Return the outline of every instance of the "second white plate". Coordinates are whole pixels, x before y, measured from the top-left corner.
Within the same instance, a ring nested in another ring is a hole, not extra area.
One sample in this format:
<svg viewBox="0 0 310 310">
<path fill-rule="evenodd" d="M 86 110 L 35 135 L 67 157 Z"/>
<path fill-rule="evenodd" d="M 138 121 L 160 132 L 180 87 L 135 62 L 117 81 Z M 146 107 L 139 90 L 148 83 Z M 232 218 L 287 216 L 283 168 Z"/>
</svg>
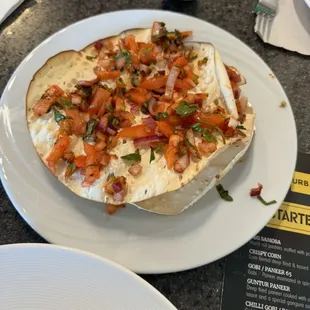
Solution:
<svg viewBox="0 0 310 310">
<path fill-rule="evenodd" d="M 130 310 L 177 310 L 171 303 L 148 283 L 133 273 L 111 262 L 89 253 L 57 246 L 38 244 L 14 244 L 0 247 L 0 265 L 2 266 L 0 276 L 0 310 L 75 310 L 79 309 L 88 310 L 119 310 L 123 309 Z"/>
</svg>

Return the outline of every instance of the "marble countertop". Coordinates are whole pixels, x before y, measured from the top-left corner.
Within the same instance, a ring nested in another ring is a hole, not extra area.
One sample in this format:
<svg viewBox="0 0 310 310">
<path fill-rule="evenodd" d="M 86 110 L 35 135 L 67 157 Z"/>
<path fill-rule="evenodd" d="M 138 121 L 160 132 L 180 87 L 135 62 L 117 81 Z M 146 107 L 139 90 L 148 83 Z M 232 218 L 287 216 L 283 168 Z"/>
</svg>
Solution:
<svg viewBox="0 0 310 310">
<path fill-rule="evenodd" d="M 246 43 L 263 58 L 275 73 L 283 86 L 291 102 L 295 114 L 298 131 L 299 150 L 303 152 L 310 152 L 310 86 L 310 61 L 307 57 L 265 44 L 256 35 L 253 30 L 254 23 L 253 6 L 255 1 L 245 0 L 199 0 L 192 2 L 183 2 L 183 4 L 177 0 L 171 0 L 170 5 L 159 0 L 119 0 L 109 1 L 91 0 L 87 1 L 73 0 L 26 0 L 0 27 L 0 92 L 1 94 L 12 73 L 27 54 L 47 37 L 66 26 L 81 19 L 97 14 L 115 10 L 141 8 L 160 9 L 165 8 L 184 12 L 215 24 L 227 30 Z M 174 274 L 158 275 L 148 275 L 143 277 L 163 294 L 180 310 L 216 310 L 220 308 L 223 274 L 225 258 L 212 264 L 192 270 Z M 46 242 L 29 227 L 17 213 L 9 200 L 1 185 L 0 187 L 0 244 L 28 242 Z"/>
</svg>

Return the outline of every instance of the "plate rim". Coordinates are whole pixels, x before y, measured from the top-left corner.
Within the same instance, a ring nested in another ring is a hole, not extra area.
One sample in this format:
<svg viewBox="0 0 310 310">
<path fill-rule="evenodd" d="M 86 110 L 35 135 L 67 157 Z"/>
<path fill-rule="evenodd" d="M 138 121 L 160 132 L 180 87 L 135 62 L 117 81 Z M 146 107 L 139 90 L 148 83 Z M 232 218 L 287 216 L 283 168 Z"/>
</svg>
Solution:
<svg viewBox="0 0 310 310">
<path fill-rule="evenodd" d="M 2 105 L 2 100 L 7 90 L 10 83 L 18 70 L 37 49 L 42 45 L 56 37 L 62 32 L 73 26 L 80 24 L 97 17 L 117 14 L 121 12 L 127 12 L 127 14 L 133 14 L 136 12 L 156 12 L 165 14 L 176 15 L 180 18 L 186 16 L 206 24 L 210 27 L 216 28 L 237 40 L 247 51 L 253 54 L 262 61 L 269 70 L 272 75 L 274 72 L 258 53 L 249 46 L 249 45 L 227 30 L 208 21 L 194 16 L 188 16 L 188 15 L 176 12 L 166 11 L 155 9 L 126 9 L 124 10 L 120 10 L 93 15 L 70 24 L 60 29 L 49 36 L 31 50 L 24 58 L 15 69 L 7 83 L 0 99 L 0 108 Z M 241 247 L 253 238 L 253 236 L 247 237 L 245 242 L 238 242 L 238 245 L 233 246 L 234 250 L 229 249 L 221 252 L 224 253 L 211 261 L 205 262 L 201 262 L 194 264 L 187 264 L 187 267 L 174 268 L 165 266 L 163 267 L 155 267 L 151 270 L 141 269 L 136 269 L 130 272 L 136 272 L 140 274 L 153 274 L 151 273 L 161 274 L 173 272 L 178 272 L 193 269 L 216 261 L 228 255 Z M 8 197 L 16 210 L 23 219 L 30 227 L 47 241 L 56 246 L 59 244 L 51 240 L 40 227 L 38 223 L 27 216 L 27 212 L 23 212 L 22 208 L 11 194 L 7 187 L 8 184 L 3 176 L 3 172 L 0 168 L 0 177 L 4 189 Z M 293 177 L 297 161 L 298 149 L 298 139 L 296 121 L 290 101 L 282 85 L 279 80 L 277 80 L 278 84 L 282 91 L 287 104 L 288 102 L 286 109 L 290 109 L 290 113 L 292 114 L 292 125 L 294 125 L 294 144 L 292 147 L 295 151 L 295 157 L 292 161 L 293 168 L 291 178 Z M 287 193 L 286 191 L 279 203 L 279 208 L 284 200 Z M 268 221 L 256 231 L 256 235 L 261 229 L 263 229 L 268 222 Z M 289 189 L 291 181 L 286 186 L 287 190 Z M 105 257 L 89 252 L 102 258 L 106 259 Z M 70 246 L 62 245 L 58 245 L 64 247 L 70 248 Z M 3 154 L 1 149 L 0 153 Z M 85 250 L 79 249 L 79 250 L 83 251 Z M 269 220 L 273 217 L 271 216 Z"/>
</svg>

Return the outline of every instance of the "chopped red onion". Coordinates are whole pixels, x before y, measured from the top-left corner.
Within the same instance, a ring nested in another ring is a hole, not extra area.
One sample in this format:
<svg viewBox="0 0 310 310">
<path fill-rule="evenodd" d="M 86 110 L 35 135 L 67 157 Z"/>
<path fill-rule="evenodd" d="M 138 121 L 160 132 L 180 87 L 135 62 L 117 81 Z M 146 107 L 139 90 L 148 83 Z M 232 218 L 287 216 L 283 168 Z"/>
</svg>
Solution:
<svg viewBox="0 0 310 310">
<path fill-rule="evenodd" d="M 79 86 L 90 87 L 94 85 L 94 84 L 98 82 L 98 79 L 97 78 L 92 80 L 86 81 L 84 80 L 78 81 L 77 85 Z"/>
<path fill-rule="evenodd" d="M 112 187 L 114 191 L 114 193 L 118 193 L 122 191 L 122 187 L 120 183 L 116 182 L 117 183 L 113 183 L 112 186 Z"/>
<path fill-rule="evenodd" d="M 113 196 L 114 200 L 118 202 L 122 202 L 124 199 L 126 192 L 123 190 L 122 190 L 119 192 L 114 194 Z"/>
<path fill-rule="evenodd" d="M 148 105 L 148 109 L 150 113 L 152 116 L 156 116 L 155 107 L 156 103 L 157 103 L 156 99 L 152 97 L 149 102 Z"/>
<path fill-rule="evenodd" d="M 97 41 L 94 45 L 94 46 L 97 50 L 101 50 L 103 46 L 101 42 L 99 41 Z"/>
<path fill-rule="evenodd" d="M 160 137 L 155 135 L 153 136 L 145 137 L 134 139 L 134 145 L 135 147 L 142 146 L 147 146 L 153 143 L 162 142 L 167 141 L 167 138 L 163 136 Z"/>
<path fill-rule="evenodd" d="M 240 109 L 241 114 L 245 114 L 246 112 L 247 107 L 248 103 L 248 98 L 244 96 L 243 96 L 239 99 Z"/>
<path fill-rule="evenodd" d="M 139 106 L 132 102 L 129 103 L 130 107 L 130 111 L 131 113 L 135 113 L 139 111 Z"/>
<path fill-rule="evenodd" d="M 151 129 L 155 129 L 157 125 L 156 121 L 150 116 L 149 117 L 143 118 L 142 117 L 142 122 L 149 128 Z"/>
<path fill-rule="evenodd" d="M 107 129 L 107 133 L 111 135 L 116 135 L 116 131 L 113 129 L 109 127 Z"/>
<path fill-rule="evenodd" d="M 122 58 L 118 58 L 115 63 L 115 65 L 116 69 L 120 70 L 121 69 L 125 66 L 126 62 L 126 60 L 123 56 Z"/>
</svg>

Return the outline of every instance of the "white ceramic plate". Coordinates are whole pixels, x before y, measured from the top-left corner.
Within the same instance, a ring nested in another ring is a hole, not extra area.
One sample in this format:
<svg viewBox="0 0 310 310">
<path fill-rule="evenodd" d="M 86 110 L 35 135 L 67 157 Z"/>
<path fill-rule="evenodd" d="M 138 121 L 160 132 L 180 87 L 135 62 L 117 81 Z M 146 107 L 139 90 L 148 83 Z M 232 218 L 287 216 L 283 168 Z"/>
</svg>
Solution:
<svg viewBox="0 0 310 310">
<path fill-rule="evenodd" d="M 297 155 L 297 141 L 295 124 L 291 108 L 289 104 L 284 109 L 279 107 L 281 100 L 289 101 L 277 79 L 271 76 L 271 70 L 252 50 L 236 38 L 217 27 L 198 19 L 170 12 L 147 10 L 113 12 L 97 16 L 79 22 L 64 29 L 47 39 L 28 55 L 14 73 L 5 90 L 1 101 L 0 112 L 0 121 L 1 177 L 6 190 L 15 207 L 25 220 L 39 233 L 50 242 L 85 250 L 101 255 L 139 273 L 159 273 L 179 271 L 196 267 L 217 260 L 240 247 L 258 232 L 273 215 L 285 196 L 291 182 Z M 214 189 L 188 210 L 178 216 L 161 216 L 142 211 L 130 206 L 112 216 L 106 216 L 104 206 L 78 197 L 57 181 L 43 165 L 36 153 L 27 130 L 25 118 L 25 96 L 31 78 L 49 57 L 68 49 L 79 49 L 100 38 L 117 34 L 123 30 L 139 27 L 149 27 L 154 20 L 164 21 L 170 29 L 194 30 L 194 41 L 211 41 L 219 50 L 226 64 L 234 65 L 246 76 L 247 84 L 243 88 L 257 112 L 256 133 L 254 141 L 243 162 L 237 164 L 223 181 L 223 185 L 229 190 L 234 199 L 231 203 L 221 200 Z M 264 185 L 263 195 L 267 200 L 276 199 L 279 203 L 267 207 L 249 196 L 249 189 L 256 186 L 258 181 Z"/>
<path fill-rule="evenodd" d="M 2 266 L 0 276 L 0 290 L 1 294 L 0 303 L 1 310 L 74 310 L 80 309 L 87 310 L 105 309 L 114 310 L 177 310 L 171 303 L 148 283 L 133 273 L 114 263 L 95 255 L 85 252 L 51 245 L 37 244 L 19 244 L 0 247 L 0 265 Z"/>
</svg>

